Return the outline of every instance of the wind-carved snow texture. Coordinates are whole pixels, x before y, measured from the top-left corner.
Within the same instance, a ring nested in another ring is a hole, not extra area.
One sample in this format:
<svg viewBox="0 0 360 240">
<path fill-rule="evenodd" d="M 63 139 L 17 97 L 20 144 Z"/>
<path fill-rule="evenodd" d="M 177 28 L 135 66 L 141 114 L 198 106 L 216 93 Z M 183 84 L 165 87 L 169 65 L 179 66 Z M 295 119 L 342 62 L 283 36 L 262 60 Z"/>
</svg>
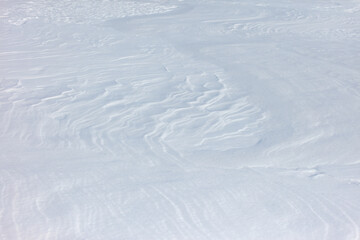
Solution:
<svg viewBox="0 0 360 240">
<path fill-rule="evenodd" d="M 144 2 L 105 0 L 79 0 L 75 1 L 67 0 L 62 1 L 46 0 L 39 1 L 24 2 L 16 4 L 9 8 L 2 9 L 2 15 L 6 17 L 8 22 L 12 24 L 19 25 L 23 24 L 30 20 L 37 19 L 44 19 L 48 22 L 67 23 L 95 23 L 110 19 L 134 16 L 142 16 L 154 14 L 164 13 L 172 10 L 176 6 L 163 5 L 156 2 Z"/>
<path fill-rule="evenodd" d="M 165 239 L 335 239 L 360 239 L 360 147 L 360 69 L 360 4 L 356 1 L 220 1 L 216 0 L 204 1 L 95 1 L 10 0 L 1 2 L 0 15 L 0 239 Z"/>
</svg>

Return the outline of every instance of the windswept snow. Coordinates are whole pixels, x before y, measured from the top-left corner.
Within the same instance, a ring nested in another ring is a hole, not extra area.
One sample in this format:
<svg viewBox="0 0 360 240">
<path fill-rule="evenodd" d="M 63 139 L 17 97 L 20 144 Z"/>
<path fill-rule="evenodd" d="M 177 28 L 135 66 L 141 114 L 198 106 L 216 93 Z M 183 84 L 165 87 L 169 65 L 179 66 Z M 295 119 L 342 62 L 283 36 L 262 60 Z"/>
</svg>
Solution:
<svg viewBox="0 0 360 240">
<path fill-rule="evenodd" d="M 3 17 L 5 17 L 8 23 L 16 25 L 22 25 L 30 20 L 39 19 L 43 19 L 47 22 L 55 23 L 75 23 L 79 24 L 84 23 L 94 23 L 116 18 L 121 18 L 133 16 L 143 16 L 164 13 L 172 10 L 177 6 L 165 5 L 154 2 L 145 2 L 143 3 L 134 1 L 96 0 L 79 0 L 75 1 L 69 0 L 56 1 L 52 0 L 39 0 L 37 1 L 23 2 L 15 4 L 8 8 L 1 9 Z"/>
<path fill-rule="evenodd" d="M 239 239 L 359 240 L 360 233 L 360 2 L 353 0 L 336 1 L 264 0 L 225 1 L 215 0 L 144 0 L 138 1 L 104 0 L 54 1 L 1 0 L 0 8 L 0 240 L 124 239 L 128 240 Z"/>
</svg>

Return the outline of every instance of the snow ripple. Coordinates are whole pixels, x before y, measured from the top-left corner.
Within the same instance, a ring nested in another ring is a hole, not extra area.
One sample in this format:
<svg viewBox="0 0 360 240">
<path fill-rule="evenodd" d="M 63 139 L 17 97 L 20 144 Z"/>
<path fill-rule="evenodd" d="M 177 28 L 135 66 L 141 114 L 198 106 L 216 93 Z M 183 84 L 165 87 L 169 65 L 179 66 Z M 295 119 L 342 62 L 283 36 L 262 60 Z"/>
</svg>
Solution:
<svg viewBox="0 0 360 240">
<path fill-rule="evenodd" d="M 358 4 L 353 1 L 335 2 L 285 1 L 279 0 L 266 3 L 259 1 L 84 1 L 24 1 L 2 1 L 1 13 L 0 76 L 0 239 L 214 239 L 342 239 L 360 239 L 360 200 L 359 131 L 359 75 Z"/>
<path fill-rule="evenodd" d="M 135 16 L 140 16 L 164 13 L 174 10 L 175 6 L 171 5 L 165 5 L 155 2 L 141 2 L 125 1 L 103 0 L 96 1 L 82 0 L 72 1 L 68 0 L 64 1 L 44 0 L 40 1 L 32 1 L 20 4 L 5 10 L 0 14 L 10 23 L 16 25 L 20 25 L 25 23 L 30 20 L 39 19 L 49 22 L 58 23 L 69 23 L 86 24 L 102 22 L 109 19 L 120 18 Z"/>
</svg>

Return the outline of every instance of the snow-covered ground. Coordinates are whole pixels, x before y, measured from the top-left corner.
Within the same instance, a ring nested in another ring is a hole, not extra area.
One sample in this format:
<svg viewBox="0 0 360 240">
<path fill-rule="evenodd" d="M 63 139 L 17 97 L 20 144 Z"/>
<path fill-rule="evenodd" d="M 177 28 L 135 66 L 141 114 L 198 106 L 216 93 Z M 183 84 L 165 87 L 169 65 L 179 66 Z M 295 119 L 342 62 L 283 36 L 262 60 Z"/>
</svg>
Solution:
<svg viewBox="0 0 360 240">
<path fill-rule="evenodd" d="M 156 0 L 0 0 L 0 240 L 96 240 L 186 240 L 290 239 L 307 240 L 360 240 L 360 2 L 355 0 Z"/>
</svg>

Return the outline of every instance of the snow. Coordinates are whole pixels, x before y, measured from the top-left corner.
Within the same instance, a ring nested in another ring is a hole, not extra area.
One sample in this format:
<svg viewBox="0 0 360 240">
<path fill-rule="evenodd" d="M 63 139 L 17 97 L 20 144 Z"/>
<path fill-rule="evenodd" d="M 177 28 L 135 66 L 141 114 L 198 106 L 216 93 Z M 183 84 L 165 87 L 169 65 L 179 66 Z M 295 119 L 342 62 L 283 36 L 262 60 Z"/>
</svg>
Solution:
<svg viewBox="0 0 360 240">
<path fill-rule="evenodd" d="M 147 239 L 151 240 L 188 239 L 315 239 L 352 240 L 360 239 L 360 93 L 360 3 L 355 0 L 334 1 L 284 0 L 206 0 L 143 0 L 139 1 L 101 0 L 58 1 L 52 0 L 1 0 L 0 12 L 0 239 L 60 239 Z"/>
</svg>

